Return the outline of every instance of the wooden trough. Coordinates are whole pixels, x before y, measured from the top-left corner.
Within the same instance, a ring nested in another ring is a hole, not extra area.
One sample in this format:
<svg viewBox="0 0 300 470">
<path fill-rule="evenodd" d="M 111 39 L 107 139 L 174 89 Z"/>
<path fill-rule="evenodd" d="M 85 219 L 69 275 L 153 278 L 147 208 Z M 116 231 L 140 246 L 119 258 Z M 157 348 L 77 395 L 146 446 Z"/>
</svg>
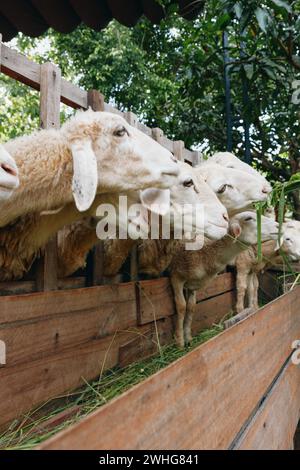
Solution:
<svg viewBox="0 0 300 470">
<path fill-rule="evenodd" d="M 41 445 L 40 449 L 91 448 L 97 449 L 130 448 L 161 449 L 292 448 L 294 435 L 299 419 L 300 397 L 300 369 L 291 363 L 291 343 L 300 337 L 300 290 L 295 289 L 257 312 L 253 315 L 187 355 L 67 430 Z M 45 253 L 30 276 L 20 282 L 0 283 L 0 341 L 6 344 L 6 364 L 0 365 L 0 429 L 4 430 L 14 421 L 41 404 L 79 387 L 87 380 L 93 379 L 105 370 L 118 365 L 123 367 L 141 358 L 154 354 L 159 346 L 172 342 L 172 323 L 175 311 L 170 284 L 168 278 L 146 281 L 137 281 L 136 252 L 131 255 L 130 282 L 103 286 L 102 266 L 103 256 L 101 241 L 92 254 L 92 261 L 86 273 L 67 279 L 57 279 L 56 239 L 46 247 Z M 104 101 L 103 95 L 96 91 L 86 92 L 61 78 L 60 70 L 51 64 L 38 65 L 2 44 L 1 53 L 2 72 L 40 91 L 41 127 L 59 127 L 60 101 L 74 108 L 86 108 L 90 105 L 94 109 L 120 113 Z M 206 291 L 198 293 L 194 333 L 222 320 L 233 307 L 235 296 L 235 282 L 233 273 L 224 273 Z M 199 154 L 186 149 L 181 141 L 174 142 L 165 137 L 160 129 L 151 129 L 138 122 L 135 115 L 129 112 L 122 115 L 131 123 L 172 151 L 177 158 L 194 164 L 199 162 Z"/>
</svg>

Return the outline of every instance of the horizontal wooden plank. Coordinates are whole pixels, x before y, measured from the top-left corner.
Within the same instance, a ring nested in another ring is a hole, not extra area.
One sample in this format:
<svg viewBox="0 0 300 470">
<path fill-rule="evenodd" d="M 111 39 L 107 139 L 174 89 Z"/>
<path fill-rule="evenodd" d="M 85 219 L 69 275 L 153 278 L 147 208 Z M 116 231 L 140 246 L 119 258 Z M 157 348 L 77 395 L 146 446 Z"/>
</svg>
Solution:
<svg viewBox="0 0 300 470">
<path fill-rule="evenodd" d="M 2 44 L 1 53 L 1 71 L 7 75 L 37 90 L 40 90 L 40 74 L 41 66 L 38 64 L 30 60 L 24 55 Z M 75 85 L 63 79 L 61 85 L 61 101 L 66 104 L 74 108 L 87 108 L 87 92 Z"/>
<path fill-rule="evenodd" d="M 59 434 L 39 447 L 43 449 L 187 449 L 227 449 L 244 423 L 245 423 L 289 356 L 292 341 L 300 336 L 299 293 L 298 288 L 268 305 L 241 322 L 188 354 L 103 407 L 80 422 Z"/>
<path fill-rule="evenodd" d="M 148 328 L 145 333 L 137 337 L 120 347 L 119 356 L 119 366 L 122 368 L 140 360 L 151 356 L 158 353 L 161 347 L 172 342 L 173 340 L 173 331 L 172 318 L 169 317 L 158 321 L 154 323 L 147 325 Z"/>
<path fill-rule="evenodd" d="M 134 283 L 123 283 L 125 284 L 109 285 L 78 289 L 70 291 L 58 291 L 43 293 L 36 293 L 27 295 L 0 297 L 0 327 L 4 324 L 27 320 L 40 319 L 45 317 L 84 311 L 85 310 L 89 311 L 100 306 L 105 304 L 114 306 L 117 310 L 124 307 L 128 302 L 131 306 L 135 301 L 135 287 Z"/>
<path fill-rule="evenodd" d="M 197 291 L 197 302 L 204 300 L 208 298 L 213 297 L 228 291 L 235 289 L 235 277 L 233 273 L 225 273 L 217 276 L 215 280 L 202 290 Z"/>
<path fill-rule="evenodd" d="M 21 416 L 42 403 L 46 402 L 50 399 L 59 397 L 85 384 L 85 380 L 87 381 L 97 377 L 105 370 L 117 366 L 119 359 L 119 347 L 146 331 L 147 327 L 140 327 L 140 329 L 131 328 L 131 331 L 117 333 L 102 340 L 94 340 L 82 345 L 64 350 L 48 356 L 11 367 L 0 368 L 1 385 L 0 390 L 0 428 L 2 429 L 11 424 L 12 420 Z"/>
<path fill-rule="evenodd" d="M 193 323 L 193 333 L 195 334 L 203 329 L 211 327 L 212 325 L 220 323 L 233 309 L 235 303 L 236 297 L 235 291 L 230 291 L 222 294 L 197 303 Z"/>
<path fill-rule="evenodd" d="M 292 450 L 294 445 L 294 437 L 300 417 L 300 367 L 295 365 L 290 362 L 286 367 L 276 382 L 270 393 L 249 424 L 234 448 L 241 450 Z"/>
<path fill-rule="evenodd" d="M 173 298 L 172 288 L 170 284 L 169 278 L 161 278 L 147 281 L 141 281 L 138 283 L 140 296 L 139 295 L 138 308 L 138 320 L 139 324 L 146 324 L 158 319 L 170 316 L 175 313 L 175 306 Z"/>
<path fill-rule="evenodd" d="M 36 292 L 36 285 L 35 281 L 32 280 L 22 281 L 0 282 L 0 296 L 10 296 L 14 295 L 27 294 Z M 85 277 L 80 276 L 80 277 L 61 279 L 58 280 L 58 289 L 60 290 L 84 288 L 86 284 Z M 1 319 L 1 313 L 0 315 L 0 321 Z"/>
<path fill-rule="evenodd" d="M 162 278 L 139 282 L 140 292 L 138 315 L 139 324 L 146 324 L 151 322 L 155 319 L 165 318 L 174 314 L 175 310 L 172 288 L 170 284 L 169 278 Z M 233 273 L 227 273 L 219 275 L 206 289 L 197 292 L 197 302 L 231 291 L 235 288 L 235 279 Z M 220 306 L 220 313 L 210 315 L 209 309 L 216 306 L 215 302 L 207 303 L 207 307 L 203 304 L 203 313 L 205 321 L 205 327 L 209 326 L 218 319 L 218 321 L 232 308 L 234 299 L 231 295 L 224 298 L 225 304 Z M 197 311 L 201 312 L 201 306 Z M 230 305 L 227 303 L 230 298 Z M 223 303 L 220 299 L 218 302 Z M 212 320 L 209 325 L 210 318 Z"/>
</svg>

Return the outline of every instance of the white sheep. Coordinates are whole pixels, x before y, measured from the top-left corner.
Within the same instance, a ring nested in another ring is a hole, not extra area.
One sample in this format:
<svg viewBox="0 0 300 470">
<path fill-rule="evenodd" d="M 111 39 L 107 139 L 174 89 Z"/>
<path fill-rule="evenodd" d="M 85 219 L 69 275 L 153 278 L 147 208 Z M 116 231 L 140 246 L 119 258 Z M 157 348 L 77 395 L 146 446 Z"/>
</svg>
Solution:
<svg viewBox="0 0 300 470">
<path fill-rule="evenodd" d="M 260 173 L 254 168 L 248 164 L 242 161 L 232 153 L 228 152 L 217 152 L 211 156 L 207 161 L 211 163 L 216 163 L 224 167 L 231 169 L 236 169 L 242 171 L 252 175 L 261 180 L 265 186 L 268 192 L 271 192 L 271 186 L 264 176 Z"/>
<path fill-rule="evenodd" d="M 172 154 L 152 139 L 127 123 L 122 117 L 110 113 L 89 111 L 79 111 L 58 130 L 41 130 L 31 135 L 14 139 L 6 143 L 5 147 L 15 160 L 19 168 L 20 186 L 3 206 L 0 217 L 0 226 L 4 226 L 24 214 L 57 209 L 74 200 L 78 211 L 84 211 L 89 209 L 97 193 L 112 193 L 132 191 L 154 186 L 158 188 L 167 188 L 175 182 L 179 171 Z"/>
<path fill-rule="evenodd" d="M 284 253 L 290 261 L 298 261 L 300 258 L 300 232 L 294 227 L 297 227 L 296 221 L 289 221 L 283 225 L 281 246 L 275 241 L 269 241 L 262 244 L 262 259 L 258 261 L 257 251 L 257 247 L 253 246 L 237 256 L 235 263 L 237 275 L 236 285 L 237 287 L 237 295 L 236 310 L 238 314 L 243 311 L 245 307 L 245 298 L 248 297 L 248 307 L 254 310 L 259 309 L 258 298 L 259 280 L 258 275 L 265 270 L 276 264 L 282 264 L 284 261 L 280 253 Z"/>
<path fill-rule="evenodd" d="M 0 199 L 1 203 L 6 200 L 10 198 L 14 191 L 18 188 L 19 184 L 18 169 L 16 164 L 14 160 L 4 147 L 3 145 L 0 145 Z"/>
<path fill-rule="evenodd" d="M 203 232 L 206 236 L 212 239 L 218 239 L 225 235 L 228 225 L 228 218 L 226 210 L 202 178 L 196 175 L 194 169 L 185 163 L 179 162 L 180 173 L 177 184 L 172 186 L 170 190 L 171 194 L 171 204 L 170 219 L 171 227 L 181 226 L 182 218 L 184 221 L 186 231 L 191 232 L 199 233 Z M 66 277 L 85 265 L 85 261 L 89 251 L 98 241 L 93 221 L 84 220 L 65 228 L 59 235 L 59 277 Z M 110 277 L 116 275 L 126 258 L 130 250 L 136 242 L 133 240 L 107 240 L 105 244 L 104 267 L 104 275 Z M 204 218 L 198 220 L 199 225 L 195 225 L 196 221 L 193 216 L 193 210 L 198 203 L 202 206 Z M 161 223 L 169 216 L 162 219 Z"/>
<path fill-rule="evenodd" d="M 208 161 L 195 168 L 195 170 L 207 183 L 216 194 L 219 199 L 227 209 L 230 216 L 231 215 L 252 208 L 254 202 L 262 202 L 266 201 L 271 188 L 265 181 L 265 180 L 239 169 L 224 167 L 221 165 Z"/>
<path fill-rule="evenodd" d="M 198 251 L 186 251 L 181 244 L 181 249 L 176 252 L 171 263 L 170 270 L 171 283 L 173 288 L 176 306 L 177 316 L 177 320 L 175 334 L 176 341 L 179 347 L 183 347 L 185 343 L 189 343 L 192 338 L 191 330 L 193 317 L 196 304 L 196 290 L 202 289 L 214 279 L 219 272 L 223 271 L 227 264 L 240 253 L 251 245 L 257 242 L 257 228 L 256 213 L 248 211 L 233 216 L 230 220 L 230 225 L 229 234 L 219 241 L 207 243 L 203 249 Z M 278 223 L 268 218 L 262 217 L 262 240 L 275 239 L 278 235 Z M 183 293 L 186 288 L 186 299 Z"/>
<path fill-rule="evenodd" d="M 247 173 L 238 169 L 224 167 L 218 164 L 208 162 L 193 169 L 199 177 L 203 177 L 206 182 L 215 193 L 219 200 L 226 208 L 229 216 L 248 209 L 257 201 L 265 201 L 268 195 L 269 189 L 264 180 L 256 177 L 256 174 Z M 146 240 L 139 245 L 139 268 L 140 272 L 153 276 L 158 276 L 167 269 L 177 248 L 177 243 L 173 240 Z"/>
<path fill-rule="evenodd" d="M 118 204 L 117 195 L 98 195 L 89 210 L 82 214 L 77 211 L 74 204 L 69 204 L 56 213 L 44 215 L 38 214 L 25 215 L 10 225 L 0 228 L 0 280 L 8 280 L 21 278 L 31 265 L 40 250 L 51 236 L 64 226 L 67 226 L 59 235 L 58 239 L 59 265 L 59 277 L 65 277 L 84 265 L 88 251 L 98 242 L 93 216 L 96 212 L 97 206 L 104 201 L 115 206 Z M 170 192 L 171 208 L 170 212 L 171 226 L 175 227 L 181 223 L 181 215 L 185 220 L 185 229 L 190 232 L 203 233 L 213 239 L 219 239 L 226 233 L 228 226 L 228 218 L 226 210 L 203 180 L 195 175 L 193 170 L 189 165 L 179 162 L 178 167 L 180 171 L 177 184 L 172 186 Z M 105 275 L 110 276 L 116 274 L 117 267 L 121 267 L 130 249 L 137 242 L 133 240 L 111 240 L 106 242 Z M 147 208 L 152 208 L 144 200 L 148 192 L 152 193 L 149 198 L 153 199 L 156 189 L 128 193 L 128 205 L 142 201 Z M 202 212 L 198 219 L 194 218 L 191 209 L 197 204 L 201 204 L 204 208 L 204 220 Z M 112 259 L 112 252 L 116 252 L 116 257 Z M 168 218 L 170 214 L 165 214 L 163 220 Z M 135 224 L 140 222 L 139 216 Z"/>
</svg>

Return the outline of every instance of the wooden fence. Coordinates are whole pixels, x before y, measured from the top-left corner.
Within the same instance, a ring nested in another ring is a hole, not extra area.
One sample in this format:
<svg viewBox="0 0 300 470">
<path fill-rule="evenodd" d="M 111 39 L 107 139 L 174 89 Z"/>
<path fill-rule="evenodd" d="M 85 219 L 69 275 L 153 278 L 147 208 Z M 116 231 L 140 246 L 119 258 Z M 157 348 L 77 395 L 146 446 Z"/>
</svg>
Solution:
<svg viewBox="0 0 300 470">
<path fill-rule="evenodd" d="M 243 321 L 217 336 L 104 406 L 77 424 L 60 433 L 43 444 L 39 449 L 162 449 L 292 449 L 295 433 L 300 416 L 300 367 L 291 362 L 291 346 L 293 341 L 300 337 L 300 289 L 299 287 L 259 310 Z"/>
</svg>

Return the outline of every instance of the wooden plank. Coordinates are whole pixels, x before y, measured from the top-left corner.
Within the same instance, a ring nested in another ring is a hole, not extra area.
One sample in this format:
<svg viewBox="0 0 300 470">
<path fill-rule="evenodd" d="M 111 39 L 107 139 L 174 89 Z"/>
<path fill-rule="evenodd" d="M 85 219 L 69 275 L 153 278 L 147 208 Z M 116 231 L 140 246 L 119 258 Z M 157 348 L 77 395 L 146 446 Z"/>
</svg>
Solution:
<svg viewBox="0 0 300 470">
<path fill-rule="evenodd" d="M 139 270 L 138 265 L 138 254 L 137 245 L 135 244 L 131 250 L 130 253 L 130 280 L 133 281 L 137 281 L 138 279 L 138 274 Z M 138 121 L 137 115 L 131 112 L 126 112 L 125 117 L 127 121 L 131 126 L 136 127 L 137 127 Z"/>
<path fill-rule="evenodd" d="M 88 264 L 90 259 L 92 262 L 92 266 L 91 270 L 92 276 L 92 285 L 94 286 L 103 284 L 104 272 L 104 241 L 100 240 L 99 239 L 99 243 L 94 247 L 92 251 L 92 255 L 88 259 Z M 104 111 L 105 107 L 105 101 L 104 97 L 101 93 L 96 90 L 90 90 L 88 93 L 88 105 L 95 111 Z"/>
<path fill-rule="evenodd" d="M 79 423 L 60 433 L 39 447 L 43 449 L 165 449 L 227 449 L 241 428 L 242 423 L 246 422 L 259 401 L 290 354 L 292 341 L 300 335 L 299 295 L 300 291 L 298 288 L 256 312 L 245 320 L 199 347 L 95 412 Z"/>
<path fill-rule="evenodd" d="M 292 450 L 294 446 L 294 437 L 300 417 L 300 368 L 290 362 L 286 367 L 276 382 L 270 393 L 249 424 L 241 437 L 234 447 L 234 449 L 247 450 Z"/>
<path fill-rule="evenodd" d="M 225 293 L 197 303 L 194 317 L 192 330 L 194 334 L 207 328 L 211 327 L 212 325 L 220 323 L 232 310 L 234 305 L 236 296 L 234 291 L 230 291 Z"/>
<path fill-rule="evenodd" d="M 172 289 L 168 278 L 162 278 L 146 281 L 139 281 L 140 295 L 138 317 L 139 324 L 146 324 L 152 322 L 154 318 L 158 319 L 170 316 L 175 313 L 175 308 Z M 230 273 L 220 274 L 206 289 L 197 292 L 197 302 L 199 302 L 232 290 L 235 288 L 234 274 Z M 219 299 L 203 306 L 204 318 L 204 324 L 208 325 L 211 318 L 210 326 L 214 323 L 217 318 L 220 320 L 224 314 L 225 307 L 228 309 L 226 313 L 232 308 L 234 300 L 233 294 L 224 298 L 224 306 L 220 305 L 220 315 L 216 314 L 208 315 L 207 309 L 211 306 L 212 308 L 216 306 L 218 302 L 223 302 Z M 229 301 L 230 298 L 231 303 L 229 306 Z"/>
<path fill-rule="evenodd" d="M 136 311 L 135 300 L 127 301 L 121 303 L 121 299 L 115 297 L 105 301 L 101 300 L 97 306 L 89 309 L 79 310 L 61 314 L 55 314 L 43 315 L 42 309 L 40 312 L 40 317 L 33 320 L 26 320 L 14 323 L 8 323 L 0 325 L 0 339 L 5 342 L 7 350 L 6 368 L 12 367 L 16 364 L 25 363 L 60 351 L 62 352 L 67 348 L 75 347 L 112 335 L 117 331 L 122 331 L 134 326 L 136 326 Z M 0 371 L 0 377 L 2 377 L 2 371 Z M 72 291 L 68 293 L 72 296 Z"/>
<path fill-rule="evenodd" d="M 216 296 L 231 290 L 235 289 L 235 277 L 233 273 L 225 273 L 217 276 L 215 280 L 202 290 L 197 291 L 197 302 Z"/>
<path fill-rule="evenodd" d="M 35 407 L 53 398 L 57 398 L 86 384 L 86 381 L 96 378 L 105 370 L 115 367 L 118 363 L 120 346 L 144 332 L 147 327 L 142 327 L 138 330 L 131 327 L 131 331 L 121 332 L 100 340 L 95 339 L 86 344 L 64 350 L 48 356 L 11 367 L 0 369 L 1 376 L 0 399 L 0 428 L 2 429 L 11 424 L 12 420 L 20 417 Z"/>
<path fill-rule="evenodd" d="M 43 129 L 58 129 L 60 126 L 60 106 L 61 84 L 61 73 L 60 69 L 50 63 L 46 63 L 40 66 L 40 124 Z M 58 286 L 58 281 L 57 236 L 54 236 L 47 244 L 43 251 L 44 251 L 43 255 L 38 261 L 36 265 L 37 269 L 36 274 L 36 285 L 38 291 L 44 291 L 57 290 Z"/>
<path fill-rule="evenodd" d="M 1 57 L 2 67 L 1 71 L 12 78 L 33 88 L 39 91 L 40 89 L 40 65 L 30 60 L 25 56 L 14 50 L 2 44 Z M 61 87 L 61 101 L 67 105 L 76 108 L 87 108 L 87 92 L 67 81 L 62 78 Z"/>
<path fill-rule="evenodd" d="M 138 322 L 141 325 L 153 322 L 155 320 L 173 315 L 175 312 L 175 307 L 173 297 L 172 288 L 168 278 L 162 278 L 146 281 L 141 281 L 138 283 L 139 297 Z"/>
<path fill-rule="evenodd" d="M 155 323 L 149 324 L 147 329 L 144 334 L 138 336 L 120 347 L 119 354 L 119 366 L 123 368 L 142 359 L 152 356 L 158 353 L 161 347 L 172 342 L 173 340 L 173 327 L 171 318 L 164 318 L 166 319 L 159 320 Z"/>
<path fill-rule="evenodd" d="M 1 282 L 0 285 L 0 296 L 9 296 L 23 294 L 27 294 L 32 293 L 36 291 L 36 285 L 35 281 L 23 281 Z M 63 289 L 76 289 L 85 287 L 85 278 L 81 276 L 81 277 L 68 278 L 64 279 L 58 279 L 58 289 L 62 290 Z M 1 320 L 1 314 L 0 317 Z"/>
<path fill-rule="evenodd" d="M 184 161 L 183 151 L 184 149 L 184 142 L 180 140 L 178 141 L 174 141 L 173 149 L 174 155 L 179 161 Z"/>
<path fill-rule="evenodd" d="M 43 293 L 38 293 L 16 296 L 8 296 L 0 298 L 0 326 L 11 323 L 20 322 L 27 320 L 35 320 L 60 315 L 96 309 L 107 304 L 112 307 L 117 315 L 121 305 L 123 309 L 132 308 L 134 312 L 136 308 L 135 303 L 136 297 L 134 283 L 125 283 L 123 284 L 109 286 L 109 285 L 88 288 Z"/>
</svg>

